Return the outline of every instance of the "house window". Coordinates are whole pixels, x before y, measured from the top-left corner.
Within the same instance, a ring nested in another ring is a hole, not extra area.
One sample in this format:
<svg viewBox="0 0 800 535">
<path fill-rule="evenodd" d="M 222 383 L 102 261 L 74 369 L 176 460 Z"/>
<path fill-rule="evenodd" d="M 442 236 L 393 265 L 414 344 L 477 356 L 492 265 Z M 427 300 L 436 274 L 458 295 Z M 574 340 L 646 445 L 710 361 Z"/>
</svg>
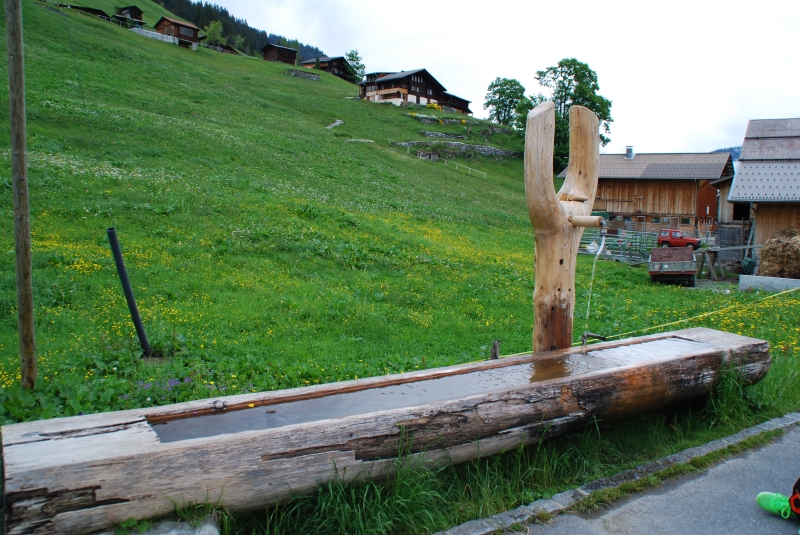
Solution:
<svg viewBox="0 0 800 535">
<path fill-rule="evenodd" d="M 651 223 L 658 224 L 656 223 L 660 223 L 660 218 L 658 217 L 652 217 L 651 219 Z"/>
<path fill-rule="evenodd" d="M 429 95 L 433 95 L 434 93 L 433 89 L 427 89 L 427 94 Z"/>
<path fill-rule="evenodd" d="M 631 222 L 631 216 L 624 216 L 624 222 Z"/>
<path fill-rule="evenodd" d="M 194 34 L 192 29 L 187 28 L 183 27 L 179 27 L 179 31 L 181 35 L 185 35 L 191 37 L 193 37 Z"/>
<path fill-rule="evenodd" d="M 681 218 L 681 224 L 684 225 L 690 225 L 691 223 L 691 219 L 689 218 Z"/>
</svg>

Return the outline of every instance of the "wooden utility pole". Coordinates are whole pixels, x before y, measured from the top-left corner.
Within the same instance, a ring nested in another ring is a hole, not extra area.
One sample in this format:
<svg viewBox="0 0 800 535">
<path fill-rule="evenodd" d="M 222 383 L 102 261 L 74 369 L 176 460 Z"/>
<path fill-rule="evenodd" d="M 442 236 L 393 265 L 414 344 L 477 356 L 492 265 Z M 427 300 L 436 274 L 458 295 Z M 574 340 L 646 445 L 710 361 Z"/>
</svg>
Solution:
<svg viewBox="0 0 800 535">
<path fill-rule="evenodd" d="M 16 259 L 18 323 L 22 385 L 26 388 L 33 388 L 37 373 L 37 365 L 35 344 L 32 276 L 30 217 L 28 194 L 24 68 L 21 0 L 6 0 L 5 4 L 8 63 L 10 117 L 13 194 L 15 233 L 15 253 Z"/>
<path fill-rule="evenodd" d="M 535 231 L 535 270 L 533 351 L 538 352 L 571 347 L 572 342 L 576 259 L 583 227 L 600 226 L 602 218 L 590 217 L 597 188 L 599 155 L 599 121 L 596 115 L 586 107 L 574 106 L 569 110 L 570 138 L 569 165 L 565 182 L 557 194 L 553 186 L 553 162 L 555 123 L 555 108 L 553 102 L 548 101 L 539 105 L 528 114 L 527 120 L 525 154 L 525 190 L 530 219 Z"/>
</svg>

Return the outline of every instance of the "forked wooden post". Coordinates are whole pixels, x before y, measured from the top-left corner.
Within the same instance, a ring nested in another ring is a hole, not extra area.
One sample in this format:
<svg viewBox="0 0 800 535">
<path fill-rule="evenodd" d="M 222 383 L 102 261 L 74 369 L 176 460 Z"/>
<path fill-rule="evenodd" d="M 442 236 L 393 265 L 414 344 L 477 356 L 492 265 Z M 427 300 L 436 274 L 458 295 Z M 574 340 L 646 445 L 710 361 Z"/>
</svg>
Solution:
<svg viewBox="0 0 800 535">
<path fill-rule="evenodd" d="M 535 231 L 535 273 L 533 351 L 538 352 L 570 347 L 572 342 L 576 259 L 580 240 L 584 226 L 599 226 L 599 218 L 590 218 L 597 186 L 599 153 L 599 122 L 597 116 L 586 107 L 574 106 L 570 109 L 570 141 L 569 164 L 565 182 L 557 195 L 553 186 L 553 160 L 555 125 L 554 104 L 549 101 L 539 105 L 527 115 L 525 154 L 525 190 L 530 219 Z"/>
</svg>

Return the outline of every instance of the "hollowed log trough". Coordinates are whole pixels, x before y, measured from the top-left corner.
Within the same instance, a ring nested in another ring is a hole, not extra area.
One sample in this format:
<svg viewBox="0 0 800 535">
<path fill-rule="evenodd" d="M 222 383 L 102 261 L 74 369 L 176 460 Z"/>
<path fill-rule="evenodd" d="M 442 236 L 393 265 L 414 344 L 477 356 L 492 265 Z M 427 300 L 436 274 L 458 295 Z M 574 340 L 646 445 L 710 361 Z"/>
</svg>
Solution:
<svg viewBox="0 0 800 535">
<path fill-rule="evenodd" d="M 392 472 L 401 445 L 424 463 L 461 462 L 531 443 L 584 426 L 593 416 L 605 419 L 619 418 L 708 395 L 724 366 L 739 370 L 747 382 L 754 383 L 765 375 L 770 365 L 768 342 L 713 330 L 697 328 L 577 348 L 525 355 L 431 370 L 310 387 L 189 402 L 167 406 L 15 424 L 2 427 L 5 532 L 10 533 L 88 533 L 114 526 L 130 518 L 143 519 L 171 512 L 178 506 L 212 501 L 232 511 L 252 510 L 278 503 L 294 493 L 310 493 L 334 476 L 347 480 L 384 478 Z"/>
</svg>

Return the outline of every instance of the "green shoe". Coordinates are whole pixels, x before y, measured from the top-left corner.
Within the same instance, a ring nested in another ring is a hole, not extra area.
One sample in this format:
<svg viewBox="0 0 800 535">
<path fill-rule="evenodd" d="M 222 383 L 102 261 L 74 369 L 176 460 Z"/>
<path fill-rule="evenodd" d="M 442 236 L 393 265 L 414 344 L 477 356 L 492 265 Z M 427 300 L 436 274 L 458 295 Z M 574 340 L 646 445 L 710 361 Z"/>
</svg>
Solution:
<svg viewBox="0 0 800 535">
<path fill-rule="evenodd" d="M 761 508 L 769 512 L 780 516 L 785 519 L 796 517 L 791 510 L 788 497 L 778 493 L 762 492 L 757 495 L 756 501 Z"/>
</svg>

